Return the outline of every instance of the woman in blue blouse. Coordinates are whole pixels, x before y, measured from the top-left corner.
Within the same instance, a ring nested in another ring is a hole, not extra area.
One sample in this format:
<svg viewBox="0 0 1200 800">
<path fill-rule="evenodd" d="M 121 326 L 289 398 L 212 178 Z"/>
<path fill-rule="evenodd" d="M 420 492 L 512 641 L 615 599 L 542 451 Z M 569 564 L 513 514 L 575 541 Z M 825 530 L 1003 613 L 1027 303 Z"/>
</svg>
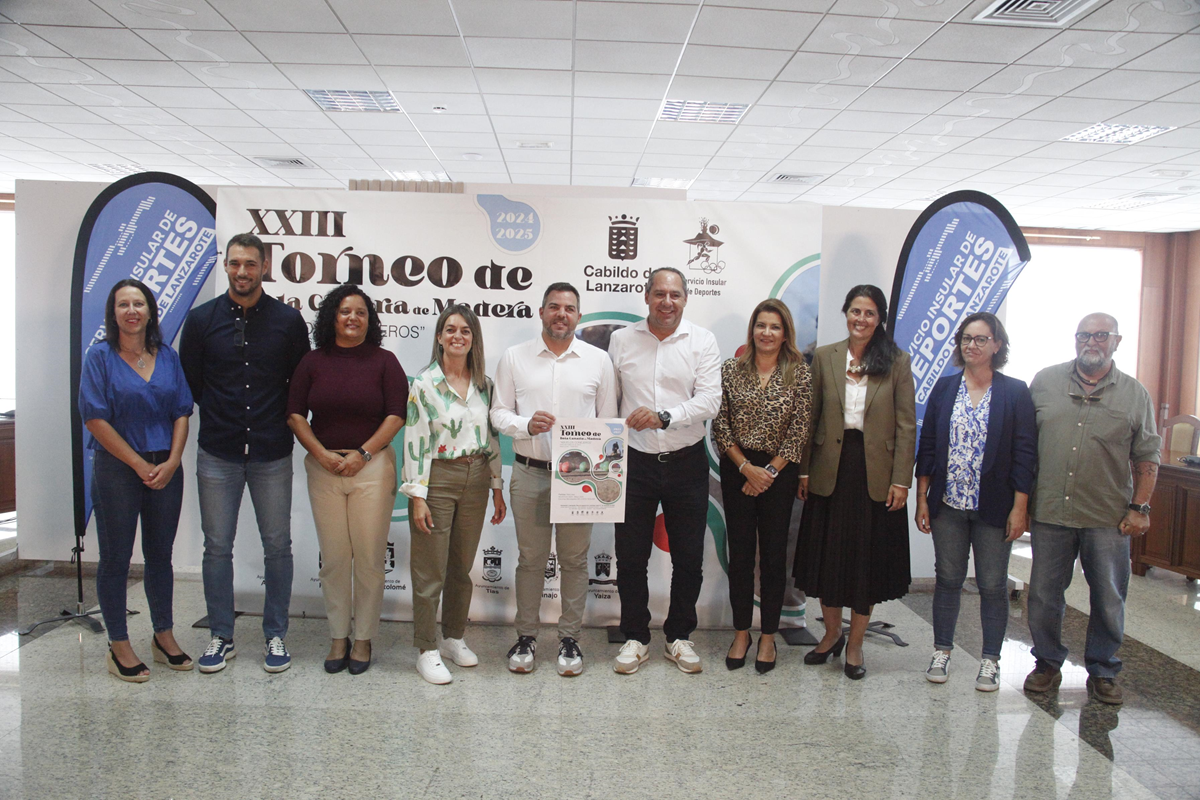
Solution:
<svg viewBox="0 0 1200 800">
<path fill-rule="evenodd" d="M 137 279 L 119 280 L 108 296 L 105 314 L 106 338 L 88 350 L 80 381 L 79 406 L 83 421 L 94 438 L 89 444 L 94 453 L 92 491 L 100 559 L 97 574 L 97 593 L 111 645 L 106 658 L 108 671 L 125 682 L 144 682 L 151 676 L 130 645 L 126 624 L 126 586 L 139 515 L 141 519 L 145 588 L 154 632 L 150 645 L 154 660 L 176 670 L 192 670 L 192 662 L 175 641 L 172 629 L 173 569 L 171 559 L 183 493 L 183 475 L 179 468 L 194 403 L 175 351 L 161 341 L 157 310 L 151 290 Z"/>
<path fill-rule="evenodd" d="M 974 550 L 983 639 L 981 664 L 975 688 L 986 693 L 998 689 L 998 664 L 1008 616 L 1007 577 L 1011 543 L 1028 529 L 1027 505 L 1037 467 L 1035 411 L 1027 384 L 995 371 L 1007 363 L 1009 340 L 1002 324 L 994 315 L 982 311 L 966 317 L 956 334 L 953 362 L 964 371 L 939 379 L 930 394 L 920 435 L 916 473 L 918 481 L 916 522 L 919 529 L 934 536 L 936 584 L 933 605 L 935 649 L 925 677 L 933 683 L 945 683 L 970 552 Z"/>
</svg>

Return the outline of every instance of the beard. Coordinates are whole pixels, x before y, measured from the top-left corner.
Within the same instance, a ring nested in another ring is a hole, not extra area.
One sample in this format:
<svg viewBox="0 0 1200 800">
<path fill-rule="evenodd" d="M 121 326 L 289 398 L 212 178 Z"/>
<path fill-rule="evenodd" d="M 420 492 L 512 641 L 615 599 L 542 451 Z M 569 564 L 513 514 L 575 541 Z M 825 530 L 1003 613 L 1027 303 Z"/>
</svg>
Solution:
<svg viewBox="0 0 1200 800">
<path fill-rule="evenodd" d="M 549 338 L 558 341 L 562 341 L 569 340 L 573 335 L 573 330 L 568 329 L 561 332 L 557 332 L 548 326 L 544 326 L 544 334 Z"/>
<path fill-rule="evenodd" d="M 1090 352 L 1086 352 L 1078 356 L 1077 361 L 1081 368 L 1086 372 L 1090 373 L 1098 371 L 1106 365 L 1107 358 L 1099 353 Z"/>
</svg>

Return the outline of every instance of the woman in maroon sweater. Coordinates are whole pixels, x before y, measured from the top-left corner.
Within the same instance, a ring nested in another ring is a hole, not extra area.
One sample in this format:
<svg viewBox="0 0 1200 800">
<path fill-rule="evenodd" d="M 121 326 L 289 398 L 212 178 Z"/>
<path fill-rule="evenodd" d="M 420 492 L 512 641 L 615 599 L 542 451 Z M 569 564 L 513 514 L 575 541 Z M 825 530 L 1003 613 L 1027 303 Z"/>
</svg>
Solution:
<svg viewBox="0 0 1200 800">
<path fill-rule="evenodd" d="M 382 348 L 382 329 L 374 306 L 359 287 L 347 283 L 329 292 L 319 307 L 314 333 L 315 348 L 302 359 L 291 380 L 288 407 L 288 424 L 308 454 L 305 459 L 310 499 L 322 557 L 320 578 L 333 642 L 324 667 L 331 674 L 346 668 L 354 675 L 367 671 L 371 658 L 371 642 L 378 630 L 383 596 L 387 540 L 397 487 L 396 459 L 390 444 L 404 423 L 408 394 L 407 378 L 395 355 Z M 350 644 L 352 617 L 354 642 Z"/>
</svg>

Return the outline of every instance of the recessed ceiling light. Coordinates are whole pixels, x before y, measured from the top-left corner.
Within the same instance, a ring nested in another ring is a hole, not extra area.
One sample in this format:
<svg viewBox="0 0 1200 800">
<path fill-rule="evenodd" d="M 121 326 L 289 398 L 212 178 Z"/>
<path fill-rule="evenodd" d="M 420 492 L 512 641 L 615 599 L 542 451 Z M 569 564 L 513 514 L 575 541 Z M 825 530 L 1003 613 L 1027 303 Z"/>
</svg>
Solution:
<svg viewBox="0 0 1200 800">
<path fill-rule="evenodd" d="M 1183 193 L 1153 192 L 1143 192 L 1124 198 L 1117 198 L 1100 202 L 1086 207 L 1092 209 L 1115 210 L 1129 210 L 1188 196 Z"/>
<path fill-rule="evenodd" d="M 110 175 L 128 175 L 135 174 L 145 171 L 141 165 L 125 163 L 127 164 L 88 164 L 87 166 Z"/>
<path fill-rule="evenodd" d="M 391 92 L 384 91 L 306 89 L 304 90 L 317 105 L 326 111 L 340 112 L 359 111 L 384 112 L 401 112 L 402 108 Z"/>
<path fill-rule="evenodd" d="M 1099 123 L 1062 138 L 1062 141 L 1092 143 L 1119 144 L 1133 144 L 1175 129 L 1175 127 L 1151 126 Z"/>
<path fill-rule="evenodd" d="M 686 189 L 693 183 L 695 179 L 664 178 L 656 177 L 639 177 L 633 179 L 631 186 L 637 186 L 670 189 Z"/>
<path fill-rule="evenodd" d="M 450 181 L 449 176 L 444 172 L 421 171 L 417 170 L 401 171 L 388 170 L 386 171 L 394 180 L 407 181 L 419 181 L 442 182 Z"/>
<path fill-rule="evenodd" d="M 552 142 L 517 142 L 517 149 L 534 150 L 544 150 L 552 148 Z"/>
<path fill-rule="evenodd" d="M 432 111 L 439 114 L 447 111 L 447 107 L 443 106 L 433 106 Z"/>
<path fill-rule="evenodd" d="M 1097 3 L 1100 0 L 997 0 L 972 20 L 983 23 L 1043 27 L 1064 27 L 1066 23 Z"/>
<path fill-rule="evenodd" d="M 469 153 L 464 153 L 462 157 L 466 160 L 475 161 L 480 161 L 484 159 L 484 155 L 477 153 L 471 152 Z"/>
<path fill-rule="evenodd" d="M 717 103 L 705 101 L 666 100 L 658 116 L 658 120 L 669 121 L 736 124 L 748 109 L 748 104 L 730 103 Z"/>
<path fill-rule="evenodd" d="M 1150 171 L 1150 174 L 1158 177 L 1169 178 L 1181 178 L 1186 177 L 1191 174 L 1189 170 L 1175 169 L 1155 169 Z"/>
</svg>

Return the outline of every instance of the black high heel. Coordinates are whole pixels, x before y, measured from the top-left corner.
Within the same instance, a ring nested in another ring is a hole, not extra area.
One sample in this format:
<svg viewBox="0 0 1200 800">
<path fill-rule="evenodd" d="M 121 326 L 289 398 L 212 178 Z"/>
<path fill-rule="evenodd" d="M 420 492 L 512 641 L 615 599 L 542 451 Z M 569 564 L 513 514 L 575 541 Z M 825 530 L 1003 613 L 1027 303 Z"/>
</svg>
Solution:
<svg viewBox="0 0 1200 800">
<path fill-rule="evenodd" d="M 751 642 L 747 642 L 746 650 L 740 658 L 734 658 L 727 655 L 725 659 L 725 664 L 728 670 L 732 671 L 744 667 L 750 646 Z"/>
<path fill-rule="evenodd" d="M 803 659 L 805 664 L 810 665 L 820 665 L 825 663 L 831 658 L 837 658 L 841 654 L 846 642 L 846 637 L 843 633 L 830 650 L 820 652 L 814 649 L 805 654 Z"/>
<path fill-rule="evenodd" d="M 349 656 L 351 651 L 348 647 L 347 654 L 347 658 L 348 670 L 351 675 L 359 675 L 365 672 L 370 667 L 371 661 L 371 655 L 364 661 L 359 661 Z"/>
<path fill-rule="evenodd" d="M 763 661 L 758 658 L 758 652 L 761 651 L 761 647 L 764 636 L 760 636 L 758 647 L 756 651 L 755 668 L 759 674 L 766 674 L 775 668 L 777 657 L 777 650 L 776 648 L 775 659 L 771 661 Z"/>
<path fill-rule="evenodd" d="M 858 665 L 852 664 L 847 660 L 844 666 L 844 673 L 850 680 L 860 680 L 865 677 L 866 673 L 865 664 L 865 656 L 864 663 Z"/>
<path fill-rule="evenodd" d="M 342 640 L 346 642 L 344 655 L 341 658 L 329 659 L 324 660 L 324 668 L 327 673 L 334 674 L 341 672 L 347 668 L 349 661 L 349 656 L 351 649 L 351 644 L 348 638 Z"/>
<path fill-rule="evenodd" d="M 147 682 L 150 678 L 149 674 L 139 674 L 148 671 L 147 667 L 141 662 L 132 667 L 126 667 L 119 662 L 116 658 L 110 647 L 107 654 L 106 660 L 107 668 L 109 672 L 123 681 L 135 683 Z"/>
<path fill-rule="evenodd" d="M 185 653 L 181 652 L 177 655 L 170 655 L 163 649 L 157 639 L 157 635 L 155 633 L 152 637 L 152 654 L 154 662 L 166 664 L 170 669 L 178 671 L 189 671 L 193 669 L 193 663 L 191 658 Z"/>
</svg>

